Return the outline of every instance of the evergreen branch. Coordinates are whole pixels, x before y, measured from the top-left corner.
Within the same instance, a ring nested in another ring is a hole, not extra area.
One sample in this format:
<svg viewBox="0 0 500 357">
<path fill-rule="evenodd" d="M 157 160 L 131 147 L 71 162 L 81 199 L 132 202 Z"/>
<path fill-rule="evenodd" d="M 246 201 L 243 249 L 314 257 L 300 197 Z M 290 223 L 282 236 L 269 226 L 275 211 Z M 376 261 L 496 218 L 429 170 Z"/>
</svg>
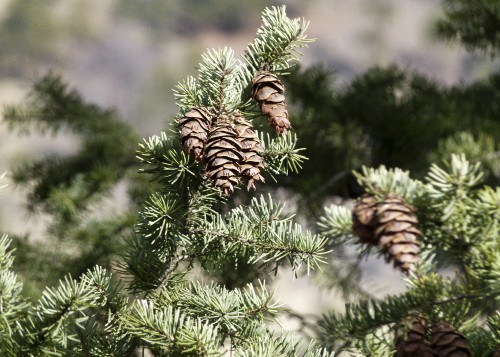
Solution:
<svg viewBox="0 0 500 357">
<path fill-rule="evenodd" d="M 0 350 L 11 356 L 15 356 L 19 346 L 14 337 L 14 332 L 17 322 L 26 317 L 30 305 L 21 295 L 23 284 L 17 280 L 17 275 L 11 270 L 14 259 L 12 255 L 13 250 L 9 250 L 11 240 L 5 235 L 0 236 Z M 2 180 L 3 174 L 0 178 Z"/>
<path fill-rule="evenodd" d="M 196 190 L 189 191 L 189 196 L 187 200 L 187 209 L 185 223 L 186 227 L 194 227 L 198 226 L 204 222 L 207 215 L 210 215 L 215 213 L 213 208 L 216 203 L 223 204 L 228 200 L 223 196 L 221 196 L 220 190 L 205 181 L 201 183 Z"/>
<path fill-rule="evenodd" d="M 325 349 L 320 348 L 312 341 L 305 349 L 301 349 L 299 345 L 299 341 L 293 336 L 286 334 L 276 337 L 271 333 L 261 333 L 257 338 L 249 340 L 243 345 L 239 347 L 235 350 L 235 357 L 253 357 L 251 356 L 268 357 L 280 356 L 287 357 L 333 357 L 335 354 L 327 352 Z"/>
<path fill-rule="evenodd" d="M 489 217 L 494 220 L 500 221 L 500 187 L 496 187 L 496 189 L 486 186 L 477 192 L 477 200 L 471 201 L 472 207 L 475 215 L 481 215 L 479 216 Z"/>
<path fill-rule="evenodd" d="M 500 20 L 500 13 L 498 3 L 490 0 L 474 2 L 470 2 L 465 0 L 443 0 L 444 17 L 437 22 L 434 31 L 439 38 L 459 42 L 464 45 L 467 50 L 481 52 L 485 52 L 493 56 L 498 55 L 500 48 L 500 32 L 499 28 Z"/>
<path fill-rule="evenodd" d="M 463 153 L 471 163 L 481 162 L 484 173 L 485 179 L 491 178 L 492 175 L 495 178 L 500 178 L 500 151 L 497 150 L 494 136 L 488 133 L 482 132 L 475 136 L 466 131 L 462 131 L 438 142 L 438 146 L 436 150 L 430 157 L 432 162 L 441 162 L 450 158 L 452 154 L 459 153 Z"/>
<path fill-rule="evenodd" d="M 13 252 L 13 250 L 9 250 L 9 248 L 12 242 L 5 233 L 0 238 L 0 272 L 4 272 L 9 270 L 12 266 L 14 261 Z"/>
<path fill-rule="evenodd" d="M 398 323 L 412 311 L 419 308 L 425 303 L 424 298 L 418 295 L 408 294 L 401 296 L 391 296 L 386 298 L 382 301 L 370 300 L 366 300 L 354 305 L 347 304 L 345 313 L 341 315 L 335 313 L 325 314 L 319 322 L 320 334 L 319 338 L 322 344 L 331 348 L 343 342 L 348 345 L 352 345 L 358 340 L 364 340 L 365 336 L 386 325 Z"/>
<path fill-rule="evenodd" d="M 453 154 L 451 157 L 451 162 L 445 162 L 445 169 L 441 168 L 435 164 L 432 165 L 426 178 L 428 182 L 427 189 L 430 195 L 435 202 L 434 207 L 442 211 L 442 221 L 446 222 L 453 216 L 461 217 L 466 212 L 469 199 L 469 193 L 473 187 L 477 185 L 482 179 L 483 173 L 480 169 L 480 162 L 473 165 L 466 159 L 464 155 L 457 155 Z"/>
<path fill-rule="evenodd" d="M 124 262 L 118 264 L 119 271 L 124 274 L 127 280 L 130 280 L 129 287 L 133 292 L 142 292 L 157 288 L 161 281 L 162 272 L 165 272 L 165 264 L 168 259 L 163 252 L 168 251 L 163 245 L 170 242 L 166 239 L 162 240 L 156 240 L 154 245 L 147 239 L 136 233 L 129 239 L 127 246 L 129 246 L 124 255 Z"/>
<path fill-rule="evenodd" d="M 82 283 L 86 285 L 93 290 L 96 297 L 96 301 L 98 306 L 105 310 L 106 314 L 107 322 L 104 327 L 93 319 L 88 320 L 83 328 L 78 328 L 74 330 L 79 339 L 79 345 L 83 352 L 90 356 L 110 356 L 117 357 L 128 355 L 135 346 L 130 336 L 122 336 L 118 324 L 119 317 L 127 306 L 127 297 L 122 294 L 123 287 L 119 281 L 114 280 L 111 274 L 99 266 L 96 266 L 93 270 L 89 270 L 81 279 Z"/>
<path fill-rule="evenodd" d="M 175 249 L 175 244 L 171 230 L 178 230 L 178 225 L 183 219 L 185 208 L 178 198 L 171 194 L 165 194 L 155 193 L 146 201 L 139 215 L 139 222 L 136 229 L 153 245 L 159 240 L 166 240 L 170 250 Z"/>
<path fill-rule="evenodd" d="M 393 329 L 406 317 L 424 313 L 430 316 L 439 316 L 457 327 L 466 319 L 470 311 L 471 301 L 488 301 L 495 296 L 488 293 L 470 291 L 469 286 L 461 284 L 451 280 L 445 280 L 437 274 L 431 274 L 427 276 L 409 281 L 409 289 L 405 294 L 388 296 L 381 300 L 368 299 L 355 305 L 347 304 L 345 313 L 341 315 L 336 313 L 330 313 L 323 316 L 319 323 L 320 329 L 320 339 L 324 345 L 332 347 L 337 346 L 343 342 L 343 348 L 359 345 L 360 341 L 366 341 L 366 336 L 377 333 L 381 329 Z"/>
<path fill-rule="evenodd" d="M 336 205 L 332 205 L 329 207 L 325 207 L 325 216 L 320 217 L 318 224 L 318 226 L 322 235 L 334 240 L 333 245 L 337 245 L 356 239 L 355 235 L 352 228 L 352 212 L 347 207 Z"/>
<path fill-rule="evenodd" d="M 23 342 L 21 346 L 23 353 L 49 353 L 57 351 L 64 351 L 68 345 L 68 341 L 76 341 L 76 335 L 71 333 L 69 327 L 73 325 L 81 326 L 89 317 L 84 313 L 86 309 L 98 306 L 96 293 L 85 282 L 79 283 L 67 276 L 64 281 L 60 283 L 59 287 L 55 289 L 47 288 L 35 308 L 35 317 L 30 317 L 24 322 L 20 332 Z"/>
<path fill-rule="evenodd" d="M 120 324 L 121 328 L 124 332 L 140 339 L 145 344 L 153 349 L 173 354 L 178 353 L 194 354 L 200 356 L 218 356 L 220 340 L 218 336 L 217 328 L 210 324 L 201 322 L 201 320 L 188 317 L 179 310 L 171 306 L 163 307 L 157 307 L 153 302 L 144 300 L 137 300 L 132 306 L 120 316 Z"/>
<path fill-rule="evenodd" d="M 289 132 L 285 135 L 281 135 L 276 138 L 271 138 L 269 134 L 265 135 L 260 132 L 260 140 L 263 150 L 263 156 L 265 160 L 265 169 L 267 173 L 271 175 L 274 180 L 274 175 L 283 174 L 287 175 L 291 172 L 297 174 L 302 167 L 302 163 L 308 158 L 298 153 L 306 149 L 300 148 L 296 148 L 297 142 L 297 137 Z"/>
<path fill-rule="evenodd" d="M 483 174 L 480 169 L 480 162 L 473 165 L 466 159 L 464 155 L 460 155 L 452 154 L 450 162 L 445 162 L 445 170 L 434 164 L 432 165 L 426 178 L 428 182 L 430 194 L 434 198 L 438 200 L 443 198 L 454 197 L 458 199 L 463 199 L 469 190 L 481 181 Z"/>
<path fill-rule="evenodd" d="M 300 48 L 306 47 L 313 40 L 306 37 L 305 32 L 308 26 L 308 22 L 303 19 L 291 19 L 286 16 L 285 6 L 266 8 L 262 15 L 262 25 L 258 30 L 254 41 L 250 43 L 244 53 L 243 58 L 247 66 L 243 74 L 248 84 L 259 70 L 275 71 L 284 71 L 290 67 L 290 62 L 298 60 L 300 54 Z"/>
<path fill-rule="evenodd" d="M 115 336 L 105 332 L 100 323 L 89 319 L 82 329 L 76 329 L 75 333 L 78 337 L 79 341 L 75 348 L 79 353 L 81 355 L 91 357 L 116 357 L 131 356 L 135 347 L 134 341 L 128 336 L 117 338 Z"/>
<path fill-rule="evenodd" d="M 184 81 L 179 83 L 174 90 L 174 95 L 176 102 L 180 108 L 182 112 L 186 112 L 195 107 L 203 103 L 203 94 L 195 78 L 189 75 Z"/>
<path fill-rule="evenodd" d="M 242 90 L 239 78 L 239 72 L 233 50 L 227 47 L 219 51 L 210 50 L 202 54 L 202 61 L 199 65 L 199 75 L 198 79 L 199 85 L 199 89 L 203 96 L 203 103 L 198 103 L 198 105 L 215 108 L 218 114 L 220 114 L 234 111 L 240 102 L 240 94 Z"/>
<path fill-rule="evenodd" d="M 178 246 L 177 250 L 170 260 L 166 265 L 166 268 L 161 275 L 158 280 L 158 284 L 155 290 L 158 291 L 162 290 L 166 285 L 170 277 L 174 272 L 177 268 L 179 264 L 183 261 L 187 260 L 192 261 L 194 257 L 182 255 L 183 248 Z"/>
<path fill-rule="evenodd" d="M 134 290 L 148 290 L 152 288 L 161 289 L 168 281 L 181 261 L 193 261 L 196 256 L 191 252 L 196 251 L 196 243 L 185 237 L 190 228 L 203 223 L 206 215 L 215 213 L 212 209 L 213 204 L 221 200 L 219 191 L 202 183 L 198 189 L 187 191 L 187 196 L 183 201 L 175 194 L 154 194 L 145 202 L 144 207 L 139 216 L 140 220 L 137 226 L 137 233 L 132 242 L 126 256 L 127 267 L 121 266 L 126 270 L 133 272 L 133 281 L 132 285 Z M 147 285 L 142 285 L 148 281 Z"/>
<path fill-rule="evenodd" d="M 224 220 L 220 215 L 213 215 L 206 225 L 191 231 L 197 235 L 203 234 L 203 248 L 201 252 L 205 251 L 212 259 L 224 261 L 225 257 L 238 253 L 249 257 L 249 262 L 261 261 L 265 263 L 273 262 L 279 265 L 283 259 L 287 258 L 295 272 L 305 262 L 308 271 L 324 262 L 324 245 L 327 238 L 321 238 L 308 232 L 303 233 L 300 225 L 292 222 L 290 216 L 286 217 L 281 216 L 282 206 L 274 205 L 271 198 L 265 199 L 262 195 L 259 199 L 253 198 L 249 207 L 233 209 Z"/>
<path fill-rule="evenodd" d="M 119 281 L 114 280 L 111 274 L 105 269 L 99 266 L 96 266 L 84 274 L 81 279 L 81 284 L 92 290 L 96 298 L 96 305 L 97 305 L 108 310 L 112 313 L 117 313 L 127 305 L 127 299 L 122 294 L 123 287 Z"/>
<path fill-rule="evenodd" d="M 497 341 L 500 341 L 500 311 L 498 311 L 492 315 L 488 317 L 487 322 L 487 324 L 489 328 L 492 333 L 496 338 Z"/>
<path fill-rule="evenodd" d="M 222 340 L 229 336 L 233 339 L 248 339 L 248 325 L 259 324 L 269 317 L 275 317 L 278 312 L 278 305 L 272 302 L 273 297 L 266 289 L 264 285 L 260 284 L 260 289 L 256 289 L 250 284 L 244 289 L 229 290 L 212 284 L 207 286 L 199 283 L 192 283 L 188 285 L 178 285 L 168 289 L 163 289 L 151 298 L 159 306 L 172 306 L 180 309 L 189 316 L 196 317 L 217 327 Z"/>
<path fill-rule="evenodd" d="M 419 181 L 411 179 L 408 171 L 404 171 L 398 168 L 392 169 L 388 169 L 383 165 L 376 169 L 364 167 L 362 167 L 362 172 L 353 172 L 358 182 L 365 190 L 368 193 L 381 197 L 389 193 L 393 193 L 397 194 L 405 199 L 410 203 L 414 202 L 419 194 L 421 195 L 423 184 Z"/>
<path fill-rule="evenodd" d="M 141 169 L 140 172 L 151 174 L 158 181 L 166 186 L 166 188 L 186 185 L 186 181 L 193 182 L 199 175 L 198 169 L 193 158 L 182 150 L 178 140 L 173 138 L 169 138 L 165 132 L 161 132 L 160 136 L 154 135 L 140 144 L 137 154 L 139 161 L 148 166 L 144 169 Z"/>
<path fill-rule="evenodd" d="M 95 105 L 85 103 L 80 94 L 75 90 L 69 89 L 67 84 L 63 82 L 60 76 L 53 73 L 49 73 L 36 81 L 33 85 L 28 97 L 27 105 L 23 107 L 19 106 L 6 106 L 4 110 L 4 119 L 11 128 L 16 128 L 24 132 L 28 133 L 33 126 L 42 133 L 49 132 L 55 134 L 62 128 L 66 128 L 76 133 L 86 135 L 94 135 L 96 131 L 96 126 L 102 126 L 102 121 L 107 121 L 115 115 L 112 110 L 103 110 Z M 102 120 L 96 120 L 97 117 Z"/>
</svg>

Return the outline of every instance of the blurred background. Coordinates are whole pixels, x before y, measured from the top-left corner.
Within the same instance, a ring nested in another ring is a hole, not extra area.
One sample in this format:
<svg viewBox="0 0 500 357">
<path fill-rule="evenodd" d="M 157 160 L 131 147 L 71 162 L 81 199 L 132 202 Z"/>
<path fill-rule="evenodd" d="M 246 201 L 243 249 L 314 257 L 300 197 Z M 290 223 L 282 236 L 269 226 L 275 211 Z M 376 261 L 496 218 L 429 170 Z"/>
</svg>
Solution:
<svg viewBox="0 0 500 357">
<path fill-rule="evenodd" d="M 437 0 L 310 0 L 304 1 L 164 0 L 48 0 L 44 1 L 2 0 L 0 4 L 0 106 L 24 104 L 36 80 L 52 71 L 79 93 L 85 102 L 116 110 L 113 115 L 133 130 L 135 142 L 166 129 L 177 113 L 172 90 L 177 82 L 194 73 L 205 49 L 230 46 L 239 54 L 253 38 L 260 23 L 260 15 L 264 6 L 286 4 L 289 17 L 303 17 L 310 21 L 309 36 L 317 39 L 303 53 L 301 64 L 286 81 L 291 118 L 306 153 L 311 159 L 300 179 L 286 178 L 274 186 L 274 194 L 289 203 L 292 210 L 306 210 L 303 220 L 312 227 L 324 203 L 346 202 L 360 194 L 350 172 L 363 164 L 399 166 L 422 176 L 430 161 L 439 160 L 457 145 L 468 144 L 472 153 L 482 143 L 491 152 L 498 150 L 488 133 L 498 128 L 498 117 L 491 119 L 498 108 L 480 113 L 482 121 L 469 114 L 488 105 L 480 102 L 496 91 L 490 79 L 500 68 L 500 61 L 487 51 L 468 52 L 457 43 L 438 39 L 436 25 L 443 17 L 442 2 Z M 68 252 L 54 272 L 47 272 L 39 255 L 62 249 L 52 240 L 55 208 L 35 210 L 28 199 L 36 182 L 36 171 L 28 179 L 16 168 L 49 157 L 77 155 L 84 141 L 77 132 L 60 130 L 22 132 L 9 122 L 0 124 L 0 171 L 12 177 L 9 188 L 0 192 L 0 228 L 21 238 L 18 262 L 34 296 L 46 282 L 57 281 L 79 251 L 77 243 L 64 247 Z M 303 278 L 291 283 L 291 273 L 283 272 L 275 285 L 282 302 L 302 313 L 315 313 L 342 304 L 346 295 Z M 354 263 L 352 272 L 344 272 L 346 279 L 356 281 L 370 294 L 384 294 L 402 289 L 403 284 L 398 274 L 375 258 Z M 114 181 L 100 200 L 99 211 L 117 214 L 133 209 L 133 200 L 143 196 L 130 196 L 131 175 Z M 497 156 L 491 156 L 489 180 L 498 182 Z M 470 107 L 460 107 L 466 93 L 472 98 Z M 107 246 L 104 261 L 117 252 Z M 74 236 L 74 231 L 59 231 L 60 236 Z M 75 241 L 87 243 L 80 232 Z M 135 221 L 131 219 L 122 224 L 128 227 Z M 486 153 L 476 152 L 478 161 Z"/>
</svg>

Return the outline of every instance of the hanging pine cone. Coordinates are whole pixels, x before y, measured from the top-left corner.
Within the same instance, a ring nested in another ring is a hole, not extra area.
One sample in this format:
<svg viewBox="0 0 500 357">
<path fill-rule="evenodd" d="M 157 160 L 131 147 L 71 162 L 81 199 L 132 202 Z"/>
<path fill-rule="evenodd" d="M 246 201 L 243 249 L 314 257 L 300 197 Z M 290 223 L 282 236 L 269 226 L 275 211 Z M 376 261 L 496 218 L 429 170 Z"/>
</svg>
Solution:
<svg viewBox="0 0 500 357">
<path fill-rule="evenodd" d="M 471 356 L 469 345 L 465 337 L 450 325 L 444 321 L 441 321 L 433 323 L 432 327 L 431 346 L 436 355 L 441 357 L 466 357 Z"/>
<path fill-rule="evenodd" d="M 240 162 L 244 159 L 240 142 L 237 138 L 238 134 L 228 119 L 220 119 L 212 128 L 208 135 L 207 143 L 205 147 L 205 158 L 207 165 L 206 171 L 209 178 L 213 180 L 214 184 L 221 189 L 224 195 L 228 195 L 234 191 L 234 187 L 239 183 L 240 169 Z"/>
<path fill-rule="evenodd" d="M 288 118 L 288 112 L 286 108 L 284 92 L 285 89 L 283 85 L 276 75 L 266 71 L 263 71 L 256 75 L 253 80 L 253 85 L 252 96 L 260 105 L 261 112 L 266 116 L 269 124 L 276 129 L 277 134 L 286 133 L 291 128 L 291 124 Z"/>
<path fill-rule="evenodd" d="M 376 221 L 375 218 L 377 207 L 377 202 L 374 196 L 369 194 L 365 194 L 359 198 L 356 203 L 352 214 L 353 228 L 354 232 L 358 235 L 362 243 L 374 244 L 375 246 L 377 243 L 374 233 Z"/>
<path fill-rule="evenodd" d="M 201 107 L 196 107 L 187 112 L 180 118 L 178 122 L 180 130 L 181 141 L 183 146 L 186 151 L 194 156 L 195 160 L 199 162 L 203 161 L 203 153 L 205 144 L 207 140 L 207 136 L 210 128 L 211 116 L 209 109 Z"/>
<path fill-rule="evenodd" d="M 418 221 L 415 212 L 415 208 L 407 203 L 400 197 L 393 194 L 389 194 L 377 206 L 375 235 L 379 245 L 386 254 L 388 260 L 393 260 L 395 266 L 404 272 L 413 271 L 419 259 L 420 245 L 419 237 L 422 235 L 417 227 Z"/>
<path fill-rule="evenodd" d="M 235 129 L 237 133 L 237 138 L 240 142 L 243 159 L 240 163 L 241 165 L 241 175 L 247 182 L 247 190 L 251 189 L 255 190 L 255 182 L 258 181 L 264 182 L 264 178 L 260 174 L 260 169 L 263 168 L 263 159 L 261 155 L 262 151 L 259 140 L 256 133 L 252 128 L 252 124 L 239 114 L 234 116 L 235 125 Z"/>
<path fill-rule="evenodd" d="M 435 355 L 430 346 L 426 342 L 427 322 L 424 318 L 420 317 L 416 317 L 412 322 L 412 324 L 408 331 L 406 339 L 398 342 L 396 348 L 397 352 L 396 357 L 431 357 L 435 356 Z"/>
<path fill-rule="evenodd" d="M 413 271 L 419 259 L 420 245 L 419 238 L 421 234 L 417 227 L 418 223 L 414 207 L 408 204 L 401 198 L 396 195 L 392 194 L 387 195 L 382 201 L 378 202 L 374 195 L 364 194 L 357 202 L 354 208 L 352 218 L 354 231 L 359 237 L 361 242 L 379 246 L 386 255 L 387 260 L 392 260 L 395 266 L 404 272 Z"/>
</svg>

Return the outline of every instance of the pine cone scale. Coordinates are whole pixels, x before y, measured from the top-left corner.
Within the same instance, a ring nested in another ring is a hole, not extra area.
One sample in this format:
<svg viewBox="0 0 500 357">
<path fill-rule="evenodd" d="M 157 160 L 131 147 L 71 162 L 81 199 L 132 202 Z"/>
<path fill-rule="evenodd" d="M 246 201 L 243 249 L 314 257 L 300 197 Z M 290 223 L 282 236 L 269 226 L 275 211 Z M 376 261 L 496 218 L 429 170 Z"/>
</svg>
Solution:
<svg viewBox="0 0 500 357">
<path fill-rule="evenodd" d="M 432 328 L 431 346 L 438 356 L 451 357 L 466 357 L 471 356 L 468 342 L 462 334 L 445 321 L 434 322 Z"/>
<path fill-rule="evenodd" d="M 260 169 L 263 168 L 263 159 L 261 155 L 262 149 L 257 134 L 253 129 L 251 123 L 245 119 L 242 115 L 235 115 L 235 129 L 238 134 L 237 138 L 240 142 L 242 154 L 242 158 L 240 162 L 241 168 L 241 175 L 247 182 L 247 190 L 255 190 L 255 182 L 259 181 L 264 182 L 264 178 L 260 175 Z"/>
</svg>

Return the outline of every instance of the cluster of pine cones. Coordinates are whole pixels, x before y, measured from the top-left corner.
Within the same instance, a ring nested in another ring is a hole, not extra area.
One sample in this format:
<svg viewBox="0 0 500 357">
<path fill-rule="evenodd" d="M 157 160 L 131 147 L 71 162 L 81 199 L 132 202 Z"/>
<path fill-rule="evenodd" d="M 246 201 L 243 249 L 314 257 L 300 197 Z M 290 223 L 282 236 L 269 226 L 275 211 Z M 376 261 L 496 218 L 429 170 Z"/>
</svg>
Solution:
<svg viewBox="0 0 500 357">
<path fill-rule="evenodd" d="M 463 334 L 462 334 L 445 321 L 435 321 L 432 325 L 429 332 L 428 323 L 426 319 L 422 317 L 418 317 L 413 320 L 410 328 L 404 341 L 398 341 L 396 345 L 397 352 L 396 357 L 466 357 L 471 356 L 469 344 Z"/>
<path fill-rule="evenodd" d="M 246 181 L 248 190 L 255 189 L 255 182 L 265 180 L 259 172 L 263 166 L 262 149 L 256 133 L 251 123 L 237 112 L 230 116 L 217 115 L 212 108 L 195 107 L 184 114 L 178 121 L 182 145 L 186 151 L 192 154 L 197 162 L 206 163 L 206 175 L 213 181 L 215 186 L 220 188 L 224 196 L 232 193 L 241 180 Z M 291 127 L 285 102 L 284 87 L 275 74 L 268 72 L 260 72 L 254 77 L 252 96 L 259 104 L 262 112 L 267 118 L 268 123 L 274 128 L 278 134 L 286 133 Z"/>
<path fill-rule="evenodd" d="M 256 132 L 252 129 L 252 124 L 239 113 L 229 116 L 217 117 L 211 108 L 197 107 L 187 112 L 179 121 L 181 132 L 181 140 L 185 150 L 192 154 L 197 161 L 206 163 L 206 175 L 214 182 L 215 186 L 219 187 L 224 195 L 228 195 L 234 191 L 234 187 L 239 184 L 241 179 L 246 180 L 248 189 L 255 189 L 255 181 L 265 181 L 259 172 L 263 165 L 262 150 Z"/>
<path fill-rule="evenodd" d="M 379 246 L 385 254 L 387 261 L 393 261 L 395 267 L 406 273 L 410 272 L 415 270 L 415 264 L 419 261 L 420 243 L 419 239 L 422 235 L 420 231 L 417 227 L 418 223 L 414 207 L 406 203 L 404 199 L 394 194 L 388 194 L 382 200 L 378 200 L 374 195 L 365 194 L 358 199 L 354 208 L 352 217 L 353 221 L 353 229 L 363 243 Z"/>
</svg>

